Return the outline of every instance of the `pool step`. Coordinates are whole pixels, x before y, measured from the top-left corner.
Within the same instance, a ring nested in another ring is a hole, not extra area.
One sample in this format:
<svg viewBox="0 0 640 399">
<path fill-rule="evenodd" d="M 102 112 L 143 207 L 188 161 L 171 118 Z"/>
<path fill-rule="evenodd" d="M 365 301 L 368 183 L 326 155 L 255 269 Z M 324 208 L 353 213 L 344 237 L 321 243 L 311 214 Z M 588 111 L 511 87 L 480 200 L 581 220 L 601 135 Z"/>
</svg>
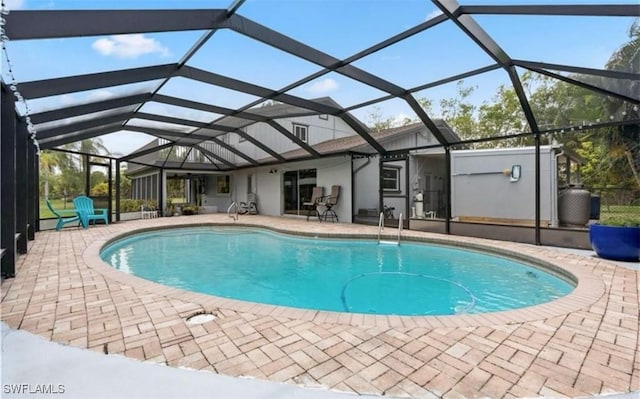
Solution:
<svg viewBox="0 0 640 399">
<path fill-rule="evenodd" d="M 399 245 L 399 242 L 395 241 L 380 240 L 379 243 L 380 244 L 395 245 Z"/>
</svg>

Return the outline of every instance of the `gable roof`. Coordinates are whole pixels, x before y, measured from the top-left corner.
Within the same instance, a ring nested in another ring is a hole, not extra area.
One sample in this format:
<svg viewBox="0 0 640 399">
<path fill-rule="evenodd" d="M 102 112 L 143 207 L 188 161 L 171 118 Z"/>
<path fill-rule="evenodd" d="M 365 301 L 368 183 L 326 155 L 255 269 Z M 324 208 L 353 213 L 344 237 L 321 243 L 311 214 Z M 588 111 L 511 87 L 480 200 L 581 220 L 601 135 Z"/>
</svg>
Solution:
<svg viewBox="0 0 640 399">
<path fill-rule="evenodd" d="M 373 155 L 376 154 L 375 149 L 368 144 L 365 139 L 356 134 L 351 136 L 326 141 L 315 144 L 311 147 L 323 156 L 354 152 Z M 391 128 L 376 132 L 372 132 L 370 136 L 383 145 L 389 143 L 402 137 L 420 132 L 430 132 L 423 124 L 418 122 L 398 127 Z M 456 142 L 462 140 L 450 127 L 444 120 L 438 119 L 433 121 L 442 131 L 446 131 L 451 142 Z M 307 157 L 308 153 L 300 149 L 296 149 L 280 154 L 288 160 Z M 276 161 L 273 157 L 270 157 L 260 160 L 265 162 Z"/>
</svg>

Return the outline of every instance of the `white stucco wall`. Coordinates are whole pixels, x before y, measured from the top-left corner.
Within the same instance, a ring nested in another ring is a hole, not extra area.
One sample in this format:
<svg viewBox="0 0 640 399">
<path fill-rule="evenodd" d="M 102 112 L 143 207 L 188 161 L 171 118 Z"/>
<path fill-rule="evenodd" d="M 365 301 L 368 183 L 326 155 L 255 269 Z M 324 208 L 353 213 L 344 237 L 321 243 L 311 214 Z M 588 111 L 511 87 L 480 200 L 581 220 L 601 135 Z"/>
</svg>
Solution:
<svg viewBox="0 0 640 399">
<path fill-rule="evenodd" d="M 460 217 L 464 216 L 535 220 L 535 156 L 533 147 L 513 149 L 462 151 L 451 151 L 452 173 L 452 217 Z M 542 147 L 541 152 L 541 220 L 553 221 L 552 208 L 556 206 L 552 201 L 554 190 L 551 175 L 557 173 L 552 167 L 554 154 L 549 147 Z M 511 169 L 512 165 L 522 165 L 522 175 L 519 181 L 511 182 L 509 177 L 499 173 L 505 169 Z"/>
</svg>

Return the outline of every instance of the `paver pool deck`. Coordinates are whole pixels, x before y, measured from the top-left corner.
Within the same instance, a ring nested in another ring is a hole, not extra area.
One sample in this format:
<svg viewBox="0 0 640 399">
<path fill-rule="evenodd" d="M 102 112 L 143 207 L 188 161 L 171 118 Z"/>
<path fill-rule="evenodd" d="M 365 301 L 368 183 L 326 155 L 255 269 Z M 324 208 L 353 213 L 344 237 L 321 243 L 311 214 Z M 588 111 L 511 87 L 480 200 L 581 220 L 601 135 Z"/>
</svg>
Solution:
<svg viewBox="0 0 640 399">
<path fill-rule="evenodd" d="M 213 372 L 231 376 L 243 376 L 347 392 L 402 397 L 576 397 L 640 391 L 640 359 L 638 355 L 639 311 L 639 272 L 608 261 L 530 245 L 404 230 L 404 239 L 431 240 L 464 246 L 480 246 L 516 256 L 529 256 L 576 277 L 577 287 L 571 294 L 552 302 L 519 310 L 475 315 L 416 317 L 379 316 L 305 310 L 237 301 L 169 288 L 117 271 L 98 258 L 99 249 L 112 238 L 141 229 L 196 224 L 234 224 L 225 213 L 133 221 L 88 228 L 38 232 L 26 255 L 19 256 L 16 277 L 2 281 L 1 318 L 10 327 L 30 332 L 61 344 L 158 363 Z M 377 226 L 308 222 L 303 219 L 242 215 L 238 223 L 321 236 L 377 236 Z M 212 321 L 195 325 L 185 323 L 186 317 L 205 310 L 218 316 Z M 387 228 L 390 237 L 396 232 Z"/>
</svg>

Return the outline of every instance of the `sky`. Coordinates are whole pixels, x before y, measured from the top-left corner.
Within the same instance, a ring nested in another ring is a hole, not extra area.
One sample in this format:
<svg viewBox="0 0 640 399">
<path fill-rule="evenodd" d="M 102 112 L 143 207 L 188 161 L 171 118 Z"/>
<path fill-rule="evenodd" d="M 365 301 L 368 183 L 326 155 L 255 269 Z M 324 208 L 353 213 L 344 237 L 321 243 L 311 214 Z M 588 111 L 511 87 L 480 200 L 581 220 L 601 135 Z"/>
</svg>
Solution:
<svg viewBox="0 0 640 399">
<path fill-rule="evenodd" d="M 440 11 L 428 0 L 247 0 L 237 13 L 341 60 L 437 15 Z M 10 41 L 5 45 L 17 83 L 74 75 L 148 66 L 177 62 L 202 35 L 203 31 L 152 33 L 111 36 L 18 41 Z M 517 59 L 598 68 L 603 68 L 612 53 L 628 39 L 627 32 L 633 21 L 629 18 L 588 17 L 490 16 L 481 15 L 474 18 L 512 58 Z M 492 60 L 451 22 L 448 21 L 406 40 L 356 61 L 353 65 L 407 89 L 463 72 L 492 64 Z M 271 89 L 278 89 L 322 69 L 316 65 L 260 43 L 230 30 L 219 30 L 187 64 Z M 9 10 L 128 9 L 227 8 L 232 0 L 3 0 Z M 383 92 L 336 73 L 329 73 L 287 93 L 308 99 L 329 96 L 345 107 L 383 96 Z M 207 85 L 182 78 L 173 78 L 159 93 L 227 107 L 239 107 L 257 100 L 253 96 Z M 116 87 L 29 101 L 31 113 L 151 89 L 157 81 L 141 84 Z M 506 73 L 501 70 L 465 80 L 465 85 L 478 86 L 471 99 L 478 104 L 491 99 L 500 85 L 510 85 Z M 137 133 L 106 135 L 103 140 L 112 153 L 126 154 L 150 141 L 152 137 Z M 148 104 L 143 111 L 211 121 L 220 116 L 171 106 Z M 390 100 L 376 105 L 383 116 L 399 120 L 416 117 L 406 103 L 399 100 Z M 456 95 L 456 84 L 452 83 L 416 93 L 416 97 L 432 99 L 435 114 L 439 112 L 439 101 Z M 635 0 L 570 1 L 562 3 L 585 4 L 638 4 Z M 374 109 L 369 107 L 352 112 L 367 124 Z M 507 4 L 499 0 L 460 0 L 461 4 Z M 11 80 L 6 61 L 3 56 L 2 75 L 6 82 Z M 529 0 L 519 4 L 551 4 L 555 1 Z"/>
</svg>

